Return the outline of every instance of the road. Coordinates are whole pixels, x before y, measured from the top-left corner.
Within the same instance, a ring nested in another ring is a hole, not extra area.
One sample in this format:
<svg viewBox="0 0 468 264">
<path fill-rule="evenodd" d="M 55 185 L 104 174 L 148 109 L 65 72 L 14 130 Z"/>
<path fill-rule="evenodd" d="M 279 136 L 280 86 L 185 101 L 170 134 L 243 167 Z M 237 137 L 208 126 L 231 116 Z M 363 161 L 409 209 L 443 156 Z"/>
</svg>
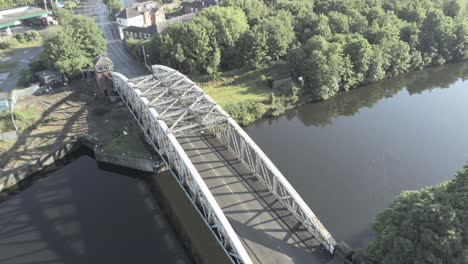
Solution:
<svg viewBox="0 0 468 264">
<path fill-rule="evenodd" d="M 330 260 L 328 255 L 321 250 L 317 240 L 312 237 L 291 215 L 266 188 L 262 186 L 240 161 L 230 152 L 211 134 L 197 134 L 177 138 L 209 188 L 247 250 L 254 263 L 305 263 L 309 264 L 318 263 L 326 263 Z"/>
<path fill-rule="evenodd" d="M 41 53 L 43 47 L 34 47 L 30 48 L 21 48 L 15 49 L 10 52 L 3 52 L 0 57 L 0 63 L 14 62 L 16 65 L 12 68 L 0 74 L 0 93 L 6 94 L 16 87 L 21 74 L 21 69 L 26 69 L 29 63 Z"/>
<path fill-rule="evenodd" d="M 119 37 L 116 27 L 116 22 L 109 21 L 109 14 L 106 6 L 102 0 L 90 0 L 86 1 L 82 1 L 78 7 L 74 9 L 75 13 L 95 18 L 96 23 L 101 27 L 104 37 L 107 42 L 107 56 L 114 62 L 114 71 L 124 74 L 126 77 L 131 78 L 147 74 L 149 73 L 140 63 L 136 61 L 132 55 L 124 48 L 122 42 Z"/>
</svg>

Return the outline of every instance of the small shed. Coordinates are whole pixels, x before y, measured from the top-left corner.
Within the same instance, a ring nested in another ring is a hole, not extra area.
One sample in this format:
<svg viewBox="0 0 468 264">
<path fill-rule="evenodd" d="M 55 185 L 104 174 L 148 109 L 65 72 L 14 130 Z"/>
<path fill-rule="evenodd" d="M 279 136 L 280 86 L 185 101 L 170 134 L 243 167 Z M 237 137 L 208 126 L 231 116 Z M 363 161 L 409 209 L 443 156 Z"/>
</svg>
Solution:
<svg viewBox="0 0 468 264">
<path fill-rule="evenodd" d="M 283 74 L 285 75 L 275 76 L 268 79 L 268 87 L 272 89 L 275 89 L 280 86 L 284 84 L 292 81 L 292 76 L 291 78 L 290 74 Z"/>
<path fill-rule="evenodd" d="M 113 63 L 109 58 L 104 56 L 101 56 L 94 61 L 94 67 L 96 74 L 96 75 L 100 73 L 105 73 L 112 72 L 113 70 Z"/>
<path fill-rule="evenodd" d="M 63 83 L 62 76 L 58 73 L 54 71 L 50 70 L 45 70 L 37 72 L 35 74 L 38 78 L 41 85 L 55 86 L 62 85 Z"/>
</svg>

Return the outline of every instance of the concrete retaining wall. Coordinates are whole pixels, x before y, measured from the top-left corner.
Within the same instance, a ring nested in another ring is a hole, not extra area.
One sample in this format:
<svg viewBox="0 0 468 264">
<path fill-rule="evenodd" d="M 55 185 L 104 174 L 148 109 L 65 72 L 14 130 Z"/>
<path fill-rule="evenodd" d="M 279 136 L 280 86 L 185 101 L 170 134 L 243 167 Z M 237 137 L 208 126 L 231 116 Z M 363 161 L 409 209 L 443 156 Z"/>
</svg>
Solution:
<svg viewBox="0 0 468 264">
<path fill-rule="evenodd" d="M 122 155 L 119 155 L 107 153 L 101 149 L 97 148 L 94 148 L 94 152 L 96 161 L 134 169 L 147 172 L 155 172 L 162 161 L 156 159 L 150 156 L 146 157 L 140 157 L 136 155 L 133 155 L 129 153 L 122 153 Z"/>
<path fill-rule="evenodd" d="M 43 93 L 46 91 L 46 87 L 34 86 L 29 87 L 23 89 L 13 90 L 12 93 L 15 93 L 18 98 L 24 97 L 25 96 L 38 95 Z"/>
</svg>

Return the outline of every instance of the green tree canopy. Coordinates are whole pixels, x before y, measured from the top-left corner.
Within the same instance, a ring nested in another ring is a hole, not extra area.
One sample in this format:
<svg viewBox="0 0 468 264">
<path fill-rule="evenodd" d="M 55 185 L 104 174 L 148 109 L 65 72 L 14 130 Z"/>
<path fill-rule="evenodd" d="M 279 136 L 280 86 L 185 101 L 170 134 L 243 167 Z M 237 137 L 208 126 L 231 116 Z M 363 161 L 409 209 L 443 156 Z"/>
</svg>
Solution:
<svg viewBox="0 0 468 264">
<path fill-rule="evenodd" d="M 404 264 L 436 264 L 445 263 L 449 264 L 468 263 L 468 165 L 457 173 L 455 179 L 437 186 L 425 188 L 418 191 L 403 192 L 399 197 L 390 207 L 379 214 L 373 227 L 375 238 L 367 248 L 355 256 L 356 263 L 381 264 L 399 263 Z"/>
<path fill-rule="evenodd" d="M 91 19 L 81 16 L 73 16 L 69 22 L 62 25 L 55 30 L 55 32 L 45 39 L 44 48 L 44 55 L 49 64 L 61 73 L 70 76 L 79 74 L 81 70 L 91 65 L 94 59 L 105 52 L 106 48 L 106 43 L 98 26 Z"/>
</svg>

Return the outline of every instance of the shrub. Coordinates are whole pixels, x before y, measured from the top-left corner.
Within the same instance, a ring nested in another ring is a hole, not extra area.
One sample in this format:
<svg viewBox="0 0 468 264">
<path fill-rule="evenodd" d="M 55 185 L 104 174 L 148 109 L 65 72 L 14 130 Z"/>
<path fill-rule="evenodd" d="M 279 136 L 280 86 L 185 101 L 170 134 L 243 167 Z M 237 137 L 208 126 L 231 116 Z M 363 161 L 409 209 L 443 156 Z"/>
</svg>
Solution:
<svg viewBox="0 0 468 264">
<path fill-rule="evenodd" d="M 39 32 L 31 30 L 30 31 L 26 31 L 24 34 L 25 39 L 29 42 L 38 41 L 40 39 L 40 35 Z"/>
<path fill-rule="evenodd" d="M 252 101 L 247 101 L 241 103 L 225 105 L 223 108 L 230 114 L 233 119 L 237 121 L 240 125 L 245 126 L 250 124 L 256 120 L 264 116 L 268 109 L 263 103 L 256 102 Z"/>
<path fill-rule="evenodd" d="M 31 70 L 32 69 L 22 69 L 20 73 L 20 77 L 17 83 L 17 86 L 20 87 L 27 87 L 33 82 L 37 80 L 35 75 L 34 74 Z"/>
<path fill-rule="evenodd" d="M 26 39 L 24 34 L 20 33 L 21 34 L 17 34 L 16 33 L 15 38 L 19 43 L 26 43 L 27 41 L 27 39 Z"/>
<path fill-rule="evenodd" d="M 275 93 L 270 93 L 269 98 L 269 102 L 270 104 L 275 105 L 277 100 L 276 99 L 275 95 L 273 94 Z"/>
<path fill-rule="evenodd" d="M 19 43 L 17 39 L 15 38 L 10 38 L 10 39 L 0 42 L 0 49 L 6 49 L 13 48 L 19 45 Z"/>
</svg>

